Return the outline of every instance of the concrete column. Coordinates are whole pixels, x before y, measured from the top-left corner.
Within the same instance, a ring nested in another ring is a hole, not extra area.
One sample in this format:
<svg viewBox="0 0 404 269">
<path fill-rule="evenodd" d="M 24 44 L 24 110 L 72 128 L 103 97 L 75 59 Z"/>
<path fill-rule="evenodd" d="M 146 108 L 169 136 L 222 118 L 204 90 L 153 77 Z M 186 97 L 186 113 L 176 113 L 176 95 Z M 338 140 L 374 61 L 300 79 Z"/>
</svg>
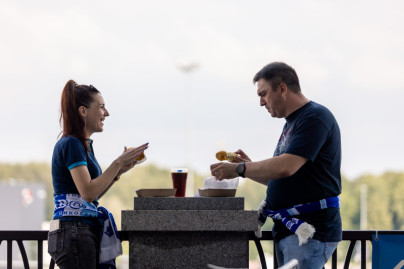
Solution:
<svg viewBox="0 0 404 269">
<path fill-rule="evenodd" d="M 122 231 L 129 231 L 129 240 L 130 256 L 129 260 L 130 268 L 206 268 L 206 264 L 213 264 L 218 266 L 234 268 L 248 268 L 249 260 L 249 250 L 248 231 L 257 231 L 257 211 L 244 211 L 244 198 L 225 197 L 199 198 L 183 198 L 166 197 L 162 198 L 134 198 L 134 210 L 122 210 Z"/>
</svg>

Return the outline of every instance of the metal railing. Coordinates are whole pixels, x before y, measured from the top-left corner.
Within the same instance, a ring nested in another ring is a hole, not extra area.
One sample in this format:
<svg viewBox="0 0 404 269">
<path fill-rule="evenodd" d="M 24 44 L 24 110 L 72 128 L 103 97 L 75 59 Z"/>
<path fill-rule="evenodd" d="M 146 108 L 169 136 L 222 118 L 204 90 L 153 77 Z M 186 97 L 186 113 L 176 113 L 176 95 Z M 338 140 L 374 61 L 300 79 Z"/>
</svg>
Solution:
<svg viewBox="0 0 404 269">
<path fill-rule="evenodd" d="M 350 265 L 351 259 L 353 255 L 356 243 L 360 241 L 360 263 L 361 269 L 366 269 L 367 253 L 366 242 L 372 242 L 372 235 L 376 234 L 404 235 L 404 231 L 392 230 L 379 231 L 359 230 L 344 230 L 342 237 L 342 241 L 349 242 L 349 246 L 347 252 L 345 256 L 343 268 L 348 269 Z M 252 234 L 249 235 L 249 240 L 253 240 L 255 242 L 260 259 L 261 263 L 262 269 L 266 269 L 266 263 L 264 253 L 261 245 L 261 241 L 268 240 L 273 240 L 272 233 L 269 231 L 264 231 L 262 234 L 262 238 L 258 239 Z M 337 269 L 337 256 L 338 248 L 333 254 L 331 260 L 331 269 Z M 274 261 L 273 259 L 274 268 L 278 268 L 275 252 L 274 254 Z"/>
<path fill-rule="evenodd" d="M 26 241 L 37 241 L 37 268 L 43 268 L 43 242 L 47 240 L 48 231 L 0 231 L 0 247 L 3 242 L 7 242 L 7 269 L 12 269 L 13 258 L 13 242 L 17 243 L 22 259 L 23 264 L 25 269 L 30 269 L 29 261 L 23 242 Z M 343 231 L 342 240 L 350 242 L 346 255 L 343 268 L 348 269 L 357 242 L 359 241 L 361 246 L 360 261 L 362 269 L 366 269 L 366 258 L 367 256 L 366 241 L 371 242 L 373 234 L 389 234 L 404 235 L 404 231 Z M 262 231 L 262 238 L 256 238 L 253 232 L 248 233 L 249 240 L 255 242 L 260 260 L 263 269 L 267 268 L 263 249 L 260 241 L 273 241 L 272 233 L 269 231 Z M 331 263 L 332 269 L 337 269 L 337 250 L 332 254 Z M 128 233 L 120 231 L 120 236 L 122 241 L 128 241 Z M 277 264 L 275 254 L 273 259 L 274 268 L 278 268 Z M 52 259 L 49 266 L 50 269 L 54 269 L 54 262 Z"/>
</svg>

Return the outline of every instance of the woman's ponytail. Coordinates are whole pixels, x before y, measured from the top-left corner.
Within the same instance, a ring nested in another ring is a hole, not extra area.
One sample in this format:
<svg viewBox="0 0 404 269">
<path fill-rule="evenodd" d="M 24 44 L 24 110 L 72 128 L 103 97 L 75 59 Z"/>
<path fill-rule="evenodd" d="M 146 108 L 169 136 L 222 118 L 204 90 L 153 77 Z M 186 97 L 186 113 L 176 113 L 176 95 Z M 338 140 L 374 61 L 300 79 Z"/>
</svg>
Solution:
<svg viewBox="0 0 404 269">
<path fill-rule="evenodd" d="M 88 150 L 85 132 L 85 123 L 83 119 L 79 113 L 78 108 L 83 105 L 88 107 L 93 99 L 92 98 L 90 93 L 87 89 L 90 87 L 83 85 L 79 85 L 73 80 L 69 80 L 66 84 L 62 92 L 61 101 L 61 108 L 59 121 L 62 128 L 62 137 L 70 135 L 74 136 L 81 140 Z M 81 99 L 85 99 L 84 103 Z"/>
</svg>

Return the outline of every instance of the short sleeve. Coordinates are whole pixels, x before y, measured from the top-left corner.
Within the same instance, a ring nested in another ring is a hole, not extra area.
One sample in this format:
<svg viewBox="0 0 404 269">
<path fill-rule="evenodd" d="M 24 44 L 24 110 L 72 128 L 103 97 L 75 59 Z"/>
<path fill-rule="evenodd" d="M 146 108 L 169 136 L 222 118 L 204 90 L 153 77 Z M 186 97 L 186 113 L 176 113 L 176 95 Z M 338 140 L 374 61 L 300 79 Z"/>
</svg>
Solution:
<svg viewBox="0 0 404 269">
<path fill-rule="evenodd" d="M 66 141 L 62 150 L 62 154 L 64 163 L 68 169 L 69 171 L 75 167 L 82 165 L 86 165 L 87 167 L 87 153 L 85 148 L 81 141 L 76 138 L 71 138 Z"/>
<path fill-rule="evenodd" d="M 285 152 L 286 153 L 292 154 L 306 158 L 312 161 L 314 161 L 320 150 L 324 144 L 327 139 L 329 131 L 322 121 L 313 117 L 310 117 L 301 122 L 294 130 L 293 136 L 290 143 L 287 148 Z"/>
</svg>

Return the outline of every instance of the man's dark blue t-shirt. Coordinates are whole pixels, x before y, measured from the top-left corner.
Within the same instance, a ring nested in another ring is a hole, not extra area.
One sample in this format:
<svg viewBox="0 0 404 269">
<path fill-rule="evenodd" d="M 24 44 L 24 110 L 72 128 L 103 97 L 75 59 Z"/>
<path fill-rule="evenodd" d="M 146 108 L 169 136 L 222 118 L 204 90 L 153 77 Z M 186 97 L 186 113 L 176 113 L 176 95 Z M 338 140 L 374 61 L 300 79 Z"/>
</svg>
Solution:
<svg viewBox="0 0 404 269">
<path fill-rule="evenodd" d="M 89 140 L 89 144 L 90 152 L 88 152 L 82 142 L 78 138 L 71 136 L 64 136 L 55 144 L 52 160 L 52 174 L 54 191 L 54 195 L 65 194 L 79 194 L 72 177 L 70 171 L 72 168 L 82 165 L 86 165 L 90 174 L 91 180 L 102 174 L 102 171 L 94 155 L 94 152 L 92 148 L 92 140 Z M 98 201 L 94 203 L 98 206 Z"/>
<path fill-rule="evenodd" d="M 289 177 L 272 180 L 268 183 L 266 205 L 270 210 L 277 210 L 304 203 L 313 202 L 326 198 L 337 196 L 341 193 L 341 177 L 340 173 L 341 159 L 341 142 L 339 126 L 331 112 L 325 107 L 314 102 L 310 101 L 287 117 L 283 131 L 274 154 L 275 157 L 285 153 L 303 157 L 309 160 L 294 174 Z M 336 242 L 342 240 L 342 229 L 339 208 L 330 208 L 315 212 L 294 216 L 314 226 L 316 230 L 313 238 L 325 242 Z M 273 234 L 276 242 L 293 233 L 289 230 L 279 221 L 274 221 Z"/>
</svg>

